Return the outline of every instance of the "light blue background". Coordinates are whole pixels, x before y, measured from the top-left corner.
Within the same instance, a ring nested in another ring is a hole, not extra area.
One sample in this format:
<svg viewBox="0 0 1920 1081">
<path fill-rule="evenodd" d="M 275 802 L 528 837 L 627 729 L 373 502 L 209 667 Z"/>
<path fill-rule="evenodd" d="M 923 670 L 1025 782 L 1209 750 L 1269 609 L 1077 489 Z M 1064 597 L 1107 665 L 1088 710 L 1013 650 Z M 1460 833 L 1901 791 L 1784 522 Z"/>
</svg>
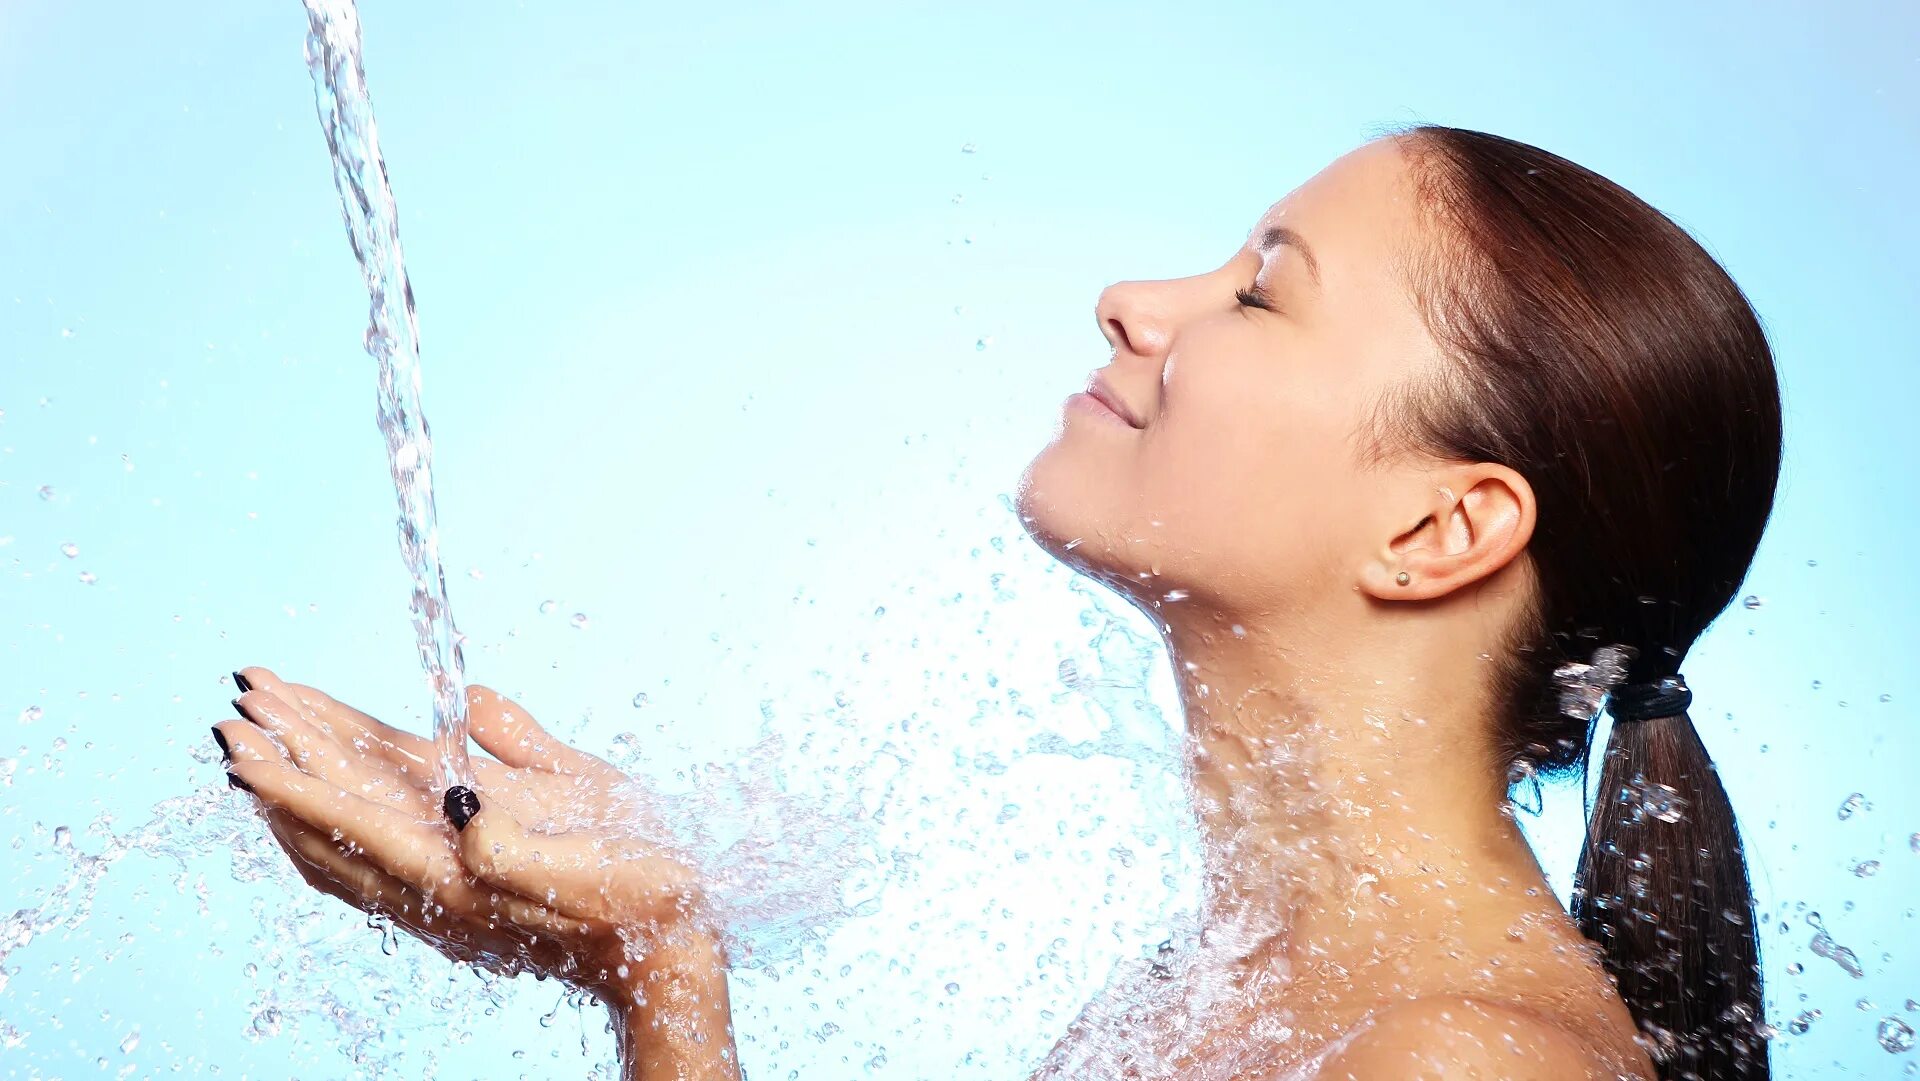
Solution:
<svg viewBox="0 0 1920 1081">
<path fill-rule="evenodd" d="M 1694 231 L 1742 283 L 1773 335 L 1787 399 L 1788 462 L 1777 511 L 1748 585 L 1765 603 L 1726 614 L 1687 664 L 1700 720 L 1746 828 L 1763 910 L 1771 1019 L 1823 1011 L 1775 1054 L 1783 1078 L 1893 1077 L 1917 1056 L 1883 1052 L 1873 1028 L 1920 992 L 1915 721 L 1916 484 L 1920 18 L 1908 4 L 941 4 L 820 5 L 368 4 L 365 54 L 420 312 L 443 541 L 470 670 L 596 749 L 633 728 L 659 768 L 738 757 L 760 729 L 837 734 L 856 763 L 890 738 L 902 759 L 878 912 L 823 928 L 804 956 L 735 983 L 743 1056 L 756 1075 L 1019 1078 L 1169 902 L 1152 860 L 1124 870 L 1110 853 L 1171 820 L 1119 760 L 1000 755 L 1035 733 L 1110 723 L 1061 686 L 1061 659 L 1095 668 L 1089 597 L 1025 541 L 1002 502 L 1072 390 L 1107 357 L 1090 312 L 1104 284 L 1215 267 L 1268 205 L 1384 122 L 1450 122 L 1532 141 L 1614 177 Z M 79 896 L 51 831 L 67 824 L 84 854 L 142 826 L 156 803 L 220 781 L 205 727 L 227 715 L 228 669 L 259 662 L 418 727 L 422 704 L 363 332 L 367 304 L 349 255 L 301 52 L 306 19 L 296 2 L 165 5 L 9 1 L 0 11 L 0 492 L 0 913 Z M 267 882 L 235 882 L 227 849 L 261 833 L 222 786 L 198 801 L 226 809 L 189 829 L 175 805 L 148 846 L 105 871 L 89 919 L 52 926 L 5 961 L 0 1054 L 7 1076 L 576 1076 L 610 1054 L 597 1014 L 540 1024 L 559 992 L 528 980 L 486 996 L 409 939 L 392 959 L 352 912 Z M 1561 792 L 1533 830 L 1562 887 L 1578 837 L 1577 794 Z M 1860 957 L 1861 980 L 1809 952 L 1808 910 Z M 260 1008 L 279 1002 L 279 1035 L 247 1034 Z M 336 1020 L 304 1005 L 331 988 L 346 997 Z"/>
</svg>

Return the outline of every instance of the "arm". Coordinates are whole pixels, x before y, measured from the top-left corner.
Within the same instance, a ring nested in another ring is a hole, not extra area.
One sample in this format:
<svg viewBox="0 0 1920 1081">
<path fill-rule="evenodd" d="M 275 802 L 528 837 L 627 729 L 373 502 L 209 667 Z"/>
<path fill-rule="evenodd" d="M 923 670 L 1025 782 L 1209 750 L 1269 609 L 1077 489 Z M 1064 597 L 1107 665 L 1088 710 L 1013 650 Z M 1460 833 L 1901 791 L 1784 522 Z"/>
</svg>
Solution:
<svg viewBox="0 0 1920 1081">
<path fill-rule="evenodd" d="M 1522 1009 L 1463 996 L 1440 996 L 1412 1000 L 1383 1010 L 1337 1045 L 1315 1074 L 1318 1081 L 1572 1081 L 1582 1079 L 1647 1077 L 1641 1064 L 1604 1063 L 1595 1048 L 1548 1018 Z"/>
<path fill-rule="evenodd" d="M 644 839 L 645 802 L 634 802 L 631 782 L 609 763 L 554 739 L 517 705 L 484 687 L 469 689 L 471 736 L 494 757 L 472 756 L 477 788 L 437 789 L 431 762 L 437 751 L 431 740 L 393 728 L 310 687 L 285 683 L 264 668 L 236 672 L 240 718 L 214 726 L 232 781 L 264 804 L 271 830 L 308 883 L 364 911 L 379 912 L 450 957 L 509 972 L 537 971 L 590 991 L 612 1008 L 627 1081 L 739 1081 L 730 1022 L 726 959 L 718 937 L 703 925 L 698 872 L 677 854 Z"/>
<path fill-rule="evenodd" d="M 725 965 L 718 941 L 700 934 L 684 944 L 664 946 L 639 965 L 612 1005 L 624 1081 L 737 1081 L 741 1077 L 733 1038 Z"/>
</svg>

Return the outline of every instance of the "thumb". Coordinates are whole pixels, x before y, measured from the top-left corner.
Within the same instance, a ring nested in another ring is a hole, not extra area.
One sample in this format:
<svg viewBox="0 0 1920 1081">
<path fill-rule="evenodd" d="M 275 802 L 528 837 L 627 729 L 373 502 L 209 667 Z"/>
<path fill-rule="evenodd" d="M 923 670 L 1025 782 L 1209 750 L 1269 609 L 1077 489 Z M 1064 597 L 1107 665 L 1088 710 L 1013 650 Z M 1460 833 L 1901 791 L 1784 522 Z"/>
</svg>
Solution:
<svg viewBox="0 0 1920 1081">
<path fill-rule="evenodd" d="M 579 861 L 554 850 L 565 839 L 531 833 L 497 800 L 483 805 L 474 790 L 457 785 L 446 790 L 444 810 L 459 834 L 458 845 L 462 862 L 472 874 L 491 885 L 538 902 L 566 915 L 590 919 L 601 917 L 606 909 L 595 889 L 584 889 Z"/>
<path fill-rule="evenodd" d="M 565 775 L 587 771 L 583 762 L 587 756 L 553 736 L 517 703 L 489 687 L 475 684 L 467 689 L 469 733 L 480 746 L 506 765 L 518 768 L 536 768 Z"/>
<path fill-rule="evenodd" d="M 676 861 L 651 853 L 631 852 L 594 832 L 554 835 L 530 833 L 498 800 L 484 805 L 471 789 L 456 785 L 446 792 L 444 809 L 458 831 L 461 860 L 477 878 L 579 920 L 663 919 L 677 909 L 692 879 L 688 868 Z"/>
</svg>

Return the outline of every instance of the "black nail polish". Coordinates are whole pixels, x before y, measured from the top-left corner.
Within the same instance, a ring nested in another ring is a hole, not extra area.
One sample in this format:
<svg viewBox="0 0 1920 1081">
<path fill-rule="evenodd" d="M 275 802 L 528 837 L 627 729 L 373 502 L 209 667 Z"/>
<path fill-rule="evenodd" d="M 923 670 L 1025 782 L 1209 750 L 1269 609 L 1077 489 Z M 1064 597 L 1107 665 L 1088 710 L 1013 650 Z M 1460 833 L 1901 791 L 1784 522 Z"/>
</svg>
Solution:
<svg viewBox="0 0 1920 1081">
<path fill-rule="evenodd" d="M 225 760 L 230 762 L 232 758 L 229 743 L 224 735 L 217 726 L 211 728 L 213 737 L 221 750 Z"/>
<path fill-rule="evenodd" d="M 227 775 L 229 785 L 234 788 L 250 793 L 256 792 L 253 787 L 236 774 L 229 771 Z"/>
<path fill-rule="evenodd" d="M 481 809 L 477 795 L 470 789 L 461 785 L 454 785 L 446 791 L 444 799 L 444 809 L 447 816 L 453 823 L 457 830 L 463 830 L 469 822 Z"/>
<path fill-rule="evenodd" d="M 232 677 L 235 684 L 243 693 L 253 689 L 251 683 L 239 671 L 233 671 Z"/>
<path fill-rule="evenodd" d="M 254 718 L 238 698 L 231 700 L 231 704 L 240 717 L 251 722 L 257 723 Z"/>
</svg>

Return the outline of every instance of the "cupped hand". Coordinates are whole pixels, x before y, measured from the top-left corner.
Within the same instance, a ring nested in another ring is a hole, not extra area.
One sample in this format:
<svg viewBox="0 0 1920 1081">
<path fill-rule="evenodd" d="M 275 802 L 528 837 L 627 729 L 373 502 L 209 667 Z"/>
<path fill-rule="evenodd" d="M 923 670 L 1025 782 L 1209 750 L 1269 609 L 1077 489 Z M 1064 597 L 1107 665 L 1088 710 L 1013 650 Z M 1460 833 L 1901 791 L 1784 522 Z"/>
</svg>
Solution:
<svg viewBox="0 0 1920 1081">
<path fill-rule="evenodd" d="M 530 970 L 602 993 L 634 989 L 651 955 L 713 940 L 700 925 L 698 880 L 687 862 L 639 830 L 649 825 L 630 779 L 607 763 L 554 738 L 518 705 L 487 687 L 470 687 L 467 698 L 470 734 L 490 756 L 471 756 L 476 787 L 435 791 L 433 741 L 386 725 L 310 686 L 283 682 L 268 669 L 253 667 L 234 673 L 243 693 L 233 701 L 242 718 L 213 726 L 236 784 L 262 801 L 273 834 L 308 884 L 366 912 L 379 913 L 450 957 L 511 973 Z"/>
</svg>

